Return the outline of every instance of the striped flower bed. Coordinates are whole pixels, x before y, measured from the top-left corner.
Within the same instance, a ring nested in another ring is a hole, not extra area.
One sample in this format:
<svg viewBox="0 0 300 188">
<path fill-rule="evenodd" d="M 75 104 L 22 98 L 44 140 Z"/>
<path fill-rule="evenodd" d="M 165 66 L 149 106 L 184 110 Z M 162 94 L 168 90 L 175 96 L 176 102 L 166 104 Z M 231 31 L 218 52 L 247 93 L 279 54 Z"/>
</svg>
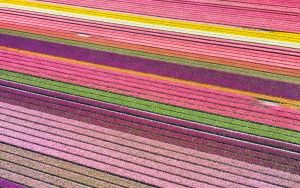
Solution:
<svg viewBox="0 0 300 188">
<path fill-rule="evenodd" d="M 155 0 L 151 1 L 123 0 L 108 1 L 102 0 L 0 0 L 0 187 L 221 187 L 300 187 L 300 5 L 294 1 L 220 0 Z"/>
</svg>

